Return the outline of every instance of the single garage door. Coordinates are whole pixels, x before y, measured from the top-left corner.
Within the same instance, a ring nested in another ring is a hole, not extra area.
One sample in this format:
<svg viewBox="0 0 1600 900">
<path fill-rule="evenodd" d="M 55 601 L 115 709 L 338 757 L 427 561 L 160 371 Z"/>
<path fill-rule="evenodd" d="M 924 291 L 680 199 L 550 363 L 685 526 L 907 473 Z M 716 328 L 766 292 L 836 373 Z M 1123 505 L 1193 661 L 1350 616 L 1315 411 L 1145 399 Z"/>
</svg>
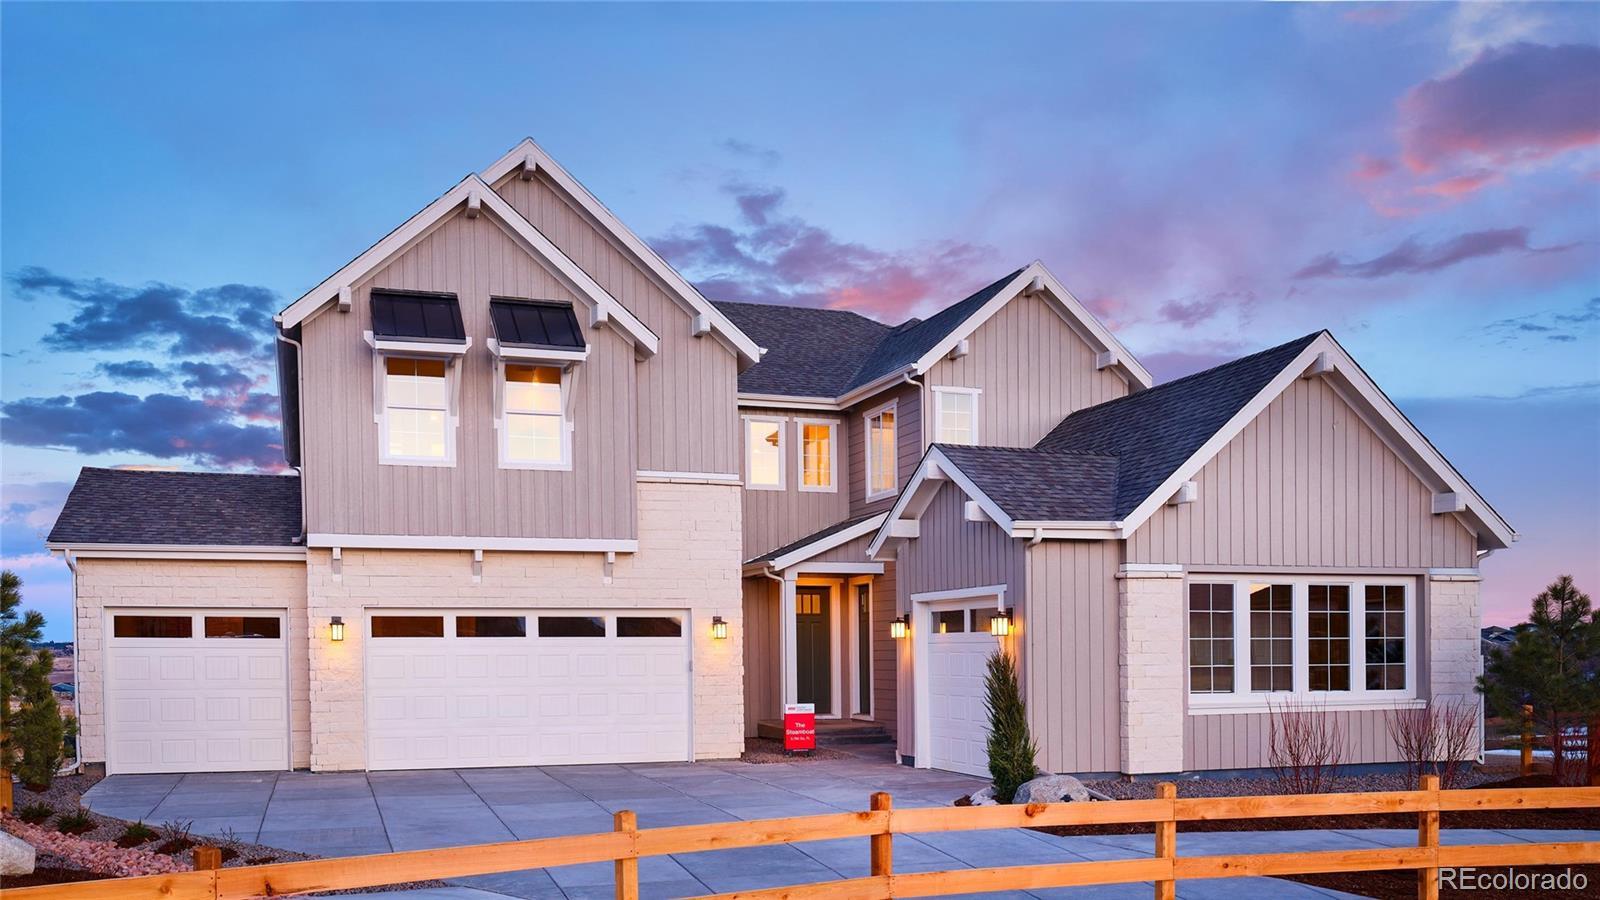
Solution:
<svg viewBox="0 0 1600 900">
<path fill-rule="evenodd" d="M 930 765 L 934 768 L 982 776 L 988 776 L 987 743 L 989 731 L 985 702 L 985 671 L 988 658 L 998 647 L 998 640 L 989 634 L 989 620 L 996 606 L 991 599 L 981 606 L 941 607 L 930 611 L 928 638 Z"/>
<path fill-rule="evenodd" d="M 366 665 L 369 768 L 382 769 L 603 763 L 685 760 L 690 758 L 688 617 L 685 611 L 547 610 L 379 611 L 368 615 Z"/>
<path fill-rule="evenodd" d="M 124 609 L 107 611 L 106 634 L 105 704 L 107 727 L 107 772 L 112 774 L 276 770 L 289 767 L 289 738 L 286 623 L 284 611 L 209 609 Z"/>
</svg>

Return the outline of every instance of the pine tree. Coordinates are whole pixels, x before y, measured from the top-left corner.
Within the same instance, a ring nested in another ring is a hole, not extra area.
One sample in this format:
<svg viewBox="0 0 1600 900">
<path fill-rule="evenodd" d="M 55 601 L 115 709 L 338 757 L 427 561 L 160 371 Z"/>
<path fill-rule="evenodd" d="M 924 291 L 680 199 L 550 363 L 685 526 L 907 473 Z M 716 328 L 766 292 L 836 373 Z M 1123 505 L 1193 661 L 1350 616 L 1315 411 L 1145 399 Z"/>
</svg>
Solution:
<svg viewBox="0 0 1600 900">
<path fill-rule="evenodd" d="M 1003 803 L 1011 802 L 1017 789 L 1036 775 L 1037 747 L 1031 735 L 1027 721 L 1026 710 L 1014 661 L 1004 650 L 998 650 L 988 658 L 985 680 L 986 700 L 990 729 L 987 745 L 989 767 L 993 782 L 995 799 Z"/>
<path fill-rule="evenodd" d="M 1566 727 L 1600 713 L 1600 617 L 1593 608 L 1590 596 L 1577 589 L 1570 575 L 1562 575 L 1533 600 L 1529 621 L 1508 649 L 1490 653 L 1479 686 L 1489 708 L 1502 718 L 1520 722 L 1523 705 L 1532 705 L 1537 719 L 1550 731 L 1554 752 L 1554 775 L 1562 777 L 1561 733 Z"/>
<path fill-rule="evenodd" d="M 26 785 L 39 789 L 47 788 L 65 756 L 64 743 L 75 728 L 68 722 L 64 722 L 50 684 L 53 656 L 49 651 L 33 648 L 32 643 L 40 640 L 45 620 L 39 612 L 30 610 L 19 615 L 22 581 L 12 571 L 0 571 L 0 769 L 16 772 Z"/>
</svg>

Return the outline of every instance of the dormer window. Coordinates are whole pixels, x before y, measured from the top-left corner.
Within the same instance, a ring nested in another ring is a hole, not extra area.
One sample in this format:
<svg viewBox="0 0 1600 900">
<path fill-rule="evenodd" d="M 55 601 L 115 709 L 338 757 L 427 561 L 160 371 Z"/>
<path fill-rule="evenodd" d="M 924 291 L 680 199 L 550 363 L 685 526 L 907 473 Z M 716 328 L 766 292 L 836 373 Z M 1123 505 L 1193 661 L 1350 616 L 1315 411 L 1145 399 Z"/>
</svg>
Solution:
<svg viewBox="0 0 1600 900">
<path fill-rule="evenodd" d="M 375 420 L 379 427 L 380 460 L 387 465 L 454 466 L 456 453 L 457 393 L 459 378 L 457 362 L 472 344 L 464 330 L 459 304 L 455 295 L 383 290 L 371 291 L 372 330 L 365 335 L 374 352 Z"/>
<path fill-rule="evenodd" d="M 587 358 L 588 348 L 571 303 L 491 298 L 490 315 L 495 334 L 489 345 L 496 358 L 496 427 L 499 432 L 499 456 L 501 468 L 569 469 L 571 465 L 572 424 L 572 398 L 578 367 Z"/>
</svg>

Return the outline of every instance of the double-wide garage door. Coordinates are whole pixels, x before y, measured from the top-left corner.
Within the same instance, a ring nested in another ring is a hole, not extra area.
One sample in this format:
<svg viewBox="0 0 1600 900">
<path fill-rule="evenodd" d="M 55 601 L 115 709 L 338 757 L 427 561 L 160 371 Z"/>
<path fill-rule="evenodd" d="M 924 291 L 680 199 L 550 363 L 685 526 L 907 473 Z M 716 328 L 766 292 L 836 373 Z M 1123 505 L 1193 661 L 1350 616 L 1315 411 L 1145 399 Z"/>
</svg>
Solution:
<svg viewBox="0 0 1600 900">
<path fill-rule="evenodd" d="M 270 770 L 288 768 L 287 630 L 284 612 L 269 610 L 181 609 L 130 609 L 107 611 L 104 676 L 108 774 Z"/>
<path fill-rule="evenodd" d="M 687 612 L 648 610 L 548 610 L 374 611 L 366 618 L 366 672 L 369 769 L 383 769 L 685 760 L 690 758 L 690 664 Z"/>
</svg>

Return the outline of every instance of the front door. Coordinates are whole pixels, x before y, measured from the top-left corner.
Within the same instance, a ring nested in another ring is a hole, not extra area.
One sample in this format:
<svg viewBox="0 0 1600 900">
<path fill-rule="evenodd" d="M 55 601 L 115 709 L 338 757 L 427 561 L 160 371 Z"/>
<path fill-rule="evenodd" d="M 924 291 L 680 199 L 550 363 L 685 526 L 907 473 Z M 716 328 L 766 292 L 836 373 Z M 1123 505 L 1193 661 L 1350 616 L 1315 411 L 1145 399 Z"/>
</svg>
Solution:
<svg viewBox="0 0 1600 900">
<path fill-rule="evenodd" d="M 828 714 L 832 712 L 832 697 L 830 591 L 824 587 L 799 587 L 796 591 L 797 700 L 801 703 L 813 703 L 817 714 Z"/>
</svg>

